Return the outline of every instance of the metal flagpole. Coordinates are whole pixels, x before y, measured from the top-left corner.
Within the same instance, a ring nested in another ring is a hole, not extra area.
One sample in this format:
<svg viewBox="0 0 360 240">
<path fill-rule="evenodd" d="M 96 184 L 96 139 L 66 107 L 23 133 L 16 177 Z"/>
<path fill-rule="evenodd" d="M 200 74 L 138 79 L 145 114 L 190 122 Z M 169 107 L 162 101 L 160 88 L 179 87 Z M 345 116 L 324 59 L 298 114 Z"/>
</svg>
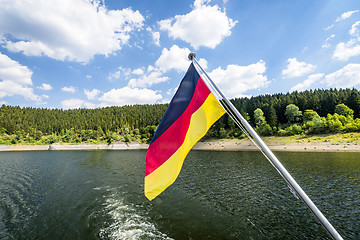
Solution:
<svg viewBox="0 0 360 240">
<path fill-rule="evenodd" d="M 188 57 L 204 74 L 207 79 L 204 79 L 216 92 L 221 98 L 220 102 L 226 111 L 234 121 L 240 128 L 259 149 L 289 185 L 290 189 L 294 191 L 297 196 L 301 198 L 306 205 L 318 219 L 324 227 L 333 238 L 333 239 L 340 240 L 344 239 L 341 236 L 325 217 L 312 201 L 297 183 L 277 158 L 259 136 L 251 126 L 243 117 L 233 105 L 225 96 L 209 77 L 199 64 L 195 58 L 197 56 L 193 53 L 190 53 Z"/>
</svg>

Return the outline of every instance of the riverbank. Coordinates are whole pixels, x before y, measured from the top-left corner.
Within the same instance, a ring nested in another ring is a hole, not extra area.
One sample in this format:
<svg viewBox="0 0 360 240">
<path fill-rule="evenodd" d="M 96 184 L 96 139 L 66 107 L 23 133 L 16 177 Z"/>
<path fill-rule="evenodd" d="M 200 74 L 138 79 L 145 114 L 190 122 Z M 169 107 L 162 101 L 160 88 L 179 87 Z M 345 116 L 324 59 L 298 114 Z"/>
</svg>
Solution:
<svg viewBox="0 0 360 240">
<path fill-rule="evenodd" d="M 348 134 L 343 134 L 304 136 L 274 137 L 264 137 L 263 139 L 272 151 L 322 151 L 333 152 L 337 151 L 360 152 L 360 133 L 346 133 Z M 0 151 L 28 151 L 51 150 L 134 150 L 141 149 L 145 150 L 148 148 L 148 144 L 142 144 L 134 142 L 131 143 L 118 142 L 109 145 L 107 144 L 62 144 L 40 145 L 0 145 Z M 250 151 L 257 150 L 256 146 L 248 139 L 225 139 L 223 140 L 210 140 L 198 142 L 193 149 L 200 150 L 214 150 L 237 151 Z"/>
<path fill-rule="evenodd" d="M 81 144 L 61 144 L 41 145 L 0 145 L 0 151 L 31 151 L 54 150 L 133 150 L 146 149 L 148 148 L 148 144 L 140 144 L 135 142 L 133 143 L 116 143 L 108 145 L 109 144 L 85 144 L 87 143 Z"/>
<path fill-rule="evenodd" d="M 287 142 L 276 139 L 263 139 L 267 146 L 273 151 L 300 151 L 319 152 L 323 151 L 328 152 L 360 152 L 360 144 L 354 143 L 341 143 L 319 142 Z M 256 146 L 249 140 L 227 140 L 221 141 L 214 141 L 200 142 L 195 145 L 193 149 L 200 150 L 214 150 L 237 151 L 254 151 L 258 150 Z"/>
</svg>

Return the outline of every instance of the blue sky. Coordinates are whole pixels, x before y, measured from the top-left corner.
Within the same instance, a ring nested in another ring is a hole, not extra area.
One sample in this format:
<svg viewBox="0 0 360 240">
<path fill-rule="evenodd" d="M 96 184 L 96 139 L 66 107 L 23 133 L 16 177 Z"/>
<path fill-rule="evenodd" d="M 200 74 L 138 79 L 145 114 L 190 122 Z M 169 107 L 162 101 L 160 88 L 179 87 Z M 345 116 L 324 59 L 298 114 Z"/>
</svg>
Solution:
<svg viewBox="0 0 360 240">
<path fill-rule="evenodd" d="M 195 52 L 201 65 L 229 98 L 298 91 L 310 89 L 349 88 L 360 88 L 360 6 L 358 1 L 319 0 L 315 1 L 259 0 L 236 1 L 232 0 L 213 1 L 201 0 L 192 1 L 138 0 L 125 1 L 121 0 L 90 1 L 84 0 L 0 0 L 0 103 L 14 106 L 50 108 L 91 108 L 137 104 L 169 103 L 190 62 L 186 59 L 189 52 Z"/>
</svg>

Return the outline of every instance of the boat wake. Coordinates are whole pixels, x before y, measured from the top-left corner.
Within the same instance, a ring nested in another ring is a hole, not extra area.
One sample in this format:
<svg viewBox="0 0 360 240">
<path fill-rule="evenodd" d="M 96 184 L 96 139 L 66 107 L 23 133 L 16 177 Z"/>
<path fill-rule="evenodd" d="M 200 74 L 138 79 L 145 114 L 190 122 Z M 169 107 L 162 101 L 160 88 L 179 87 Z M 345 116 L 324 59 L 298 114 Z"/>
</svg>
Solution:
<svg viewBox="0 0 360 240">
<path fill-rule="evenodd" d="M 156 229 L 156 226 L 146 217 L 140 214 L 138 209 L 136 209 L 136 206 L 126 204 L 118 193 L 113 193 L 109 196 L 108 196 L 104 204 L 104 208 L 102 210 L 102 214 L 106 214 L 111 220 L 111 222 L 106 224 L 100 231 L 99 235 L 101 239 L 119 239 L 123 240 L 128 239 L 157 239 L 161 240 L 166 239 L 171 239 L 165 234 Z"/>
</svg>

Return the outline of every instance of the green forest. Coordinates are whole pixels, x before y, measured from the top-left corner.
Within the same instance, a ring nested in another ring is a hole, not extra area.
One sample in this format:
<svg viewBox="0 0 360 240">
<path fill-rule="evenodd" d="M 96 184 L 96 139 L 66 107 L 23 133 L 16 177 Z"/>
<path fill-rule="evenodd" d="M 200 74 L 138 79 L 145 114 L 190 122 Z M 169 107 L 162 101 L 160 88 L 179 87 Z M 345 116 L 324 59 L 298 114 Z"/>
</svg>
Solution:
<svg viewBox="0 0 360 240">
<path fill-rule="evenodd" d="M 118 141 L 130 142 L 135 141 L 145 143 L 149 143 L 167 107 L 167 103 L 149 105 L 134 105 L 118 107 L 108 107 L 93 109 L 76 109 L 68 110 L 25 107 L 1 105 L 0 110 L 0 144 L 21 144 L 86 143 L 105 143 L 109 144 Z M 238 98 L 230 100 L 234 105 L 256 130 L 261 136 L 274 136 L 307 135 L 329 133 L 352 132 L 360 132 L 360 92 L 355 89 L 330 89 L 328 90 L 313 90 L 301 92 L 295 92 L 284 94 L 262 95 L 249 98 Z M 236 126 L 229 116 L 225 114 L 222 118 L 217 121 L 206 134 L 205 139 L 214 138 L 222 139 L 227 138 L 244 138 L 245 136 Z"/>
</svg>

